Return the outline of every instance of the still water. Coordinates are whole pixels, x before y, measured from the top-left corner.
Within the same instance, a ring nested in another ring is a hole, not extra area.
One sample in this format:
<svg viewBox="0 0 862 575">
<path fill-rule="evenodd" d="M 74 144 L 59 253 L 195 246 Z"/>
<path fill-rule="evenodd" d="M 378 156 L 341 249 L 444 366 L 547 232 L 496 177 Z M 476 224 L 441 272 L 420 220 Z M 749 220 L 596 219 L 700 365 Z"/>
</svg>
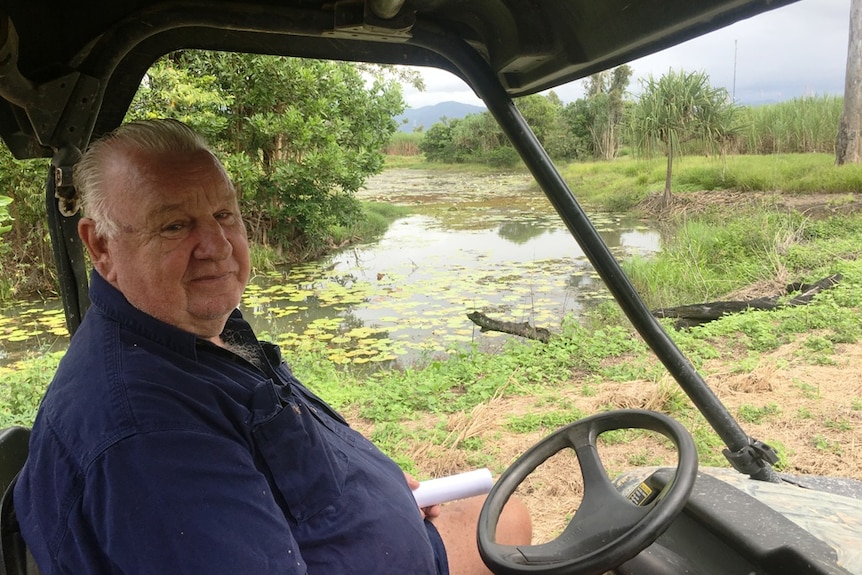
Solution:
<svg viewBox="0 0 862 575">
<path fill-rule="evenodd" d="M 323 342 L 332 361 L 345 364 L 398 364 L 403 366 L 475 344 L 482 348 L 498 347 L 507 335 L 480 332 L 465 315 L 476 309 L 495 319 L 524 322 L 554 330 L 566 315 L 576 315 L 610 297 L 579 247 L 527 175 L 492 175 L 440 174 L 418 170 L 391 170 L 369 181 L 360 198 L 409 205 L 412 214 L 396 221 L 379 241 L 349 248 L 316 262 L 286 268 L 275 273 L 253 277 L 243 299 L 241 309 L 259 333 L 283 346 L 288 356 L 291 348 Z M 0 313 L 0 362 L 13 360 L 25 349 L 63 349 L 67 343 L 59 301 L 16 306 Z M 611 214 L 590 214 L 604 240 L 618 257 L 655 252 L 659 246 L 659 234 L 647 222 Z"/>
<path fill-rule="evenodd" d="M 414 214 L 396 221 L 379 241 L 346 250 L 314 264 L 290 269 L 277 278 L 256 278 L 243 304 L 257 329 L 287 348 L 312 340 L 326 340 L 331 360 L 342 363 L 397 362 L 402 366 L 475 344 L 484 349 L 499 346 L 508 335 L 480 331 L 465 315 L 476 309 L 495 319 L 524 322 L 554 330 L 566 315 L 579 315 L 586 309 L 610 297 L 581 250 L 527 174 L 472 175 L 435 173 L 416 170 L 391 170 L 371 180 L 361 199 L 383 201 L 409 206 Z M 595 224 L 604 240 L 618 257 L 651 253 L 659 249 L 659 234 L 648 222 L 612 214 L 592 214 Z"/>
</svg>

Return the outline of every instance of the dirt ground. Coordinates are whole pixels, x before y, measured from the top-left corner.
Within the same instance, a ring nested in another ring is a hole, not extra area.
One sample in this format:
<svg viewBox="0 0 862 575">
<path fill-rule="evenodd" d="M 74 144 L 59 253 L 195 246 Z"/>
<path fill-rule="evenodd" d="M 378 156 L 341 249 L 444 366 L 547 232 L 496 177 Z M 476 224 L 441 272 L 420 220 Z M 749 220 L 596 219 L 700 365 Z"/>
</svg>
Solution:
<svg viewBox="0 0 862 575">
<path fill-rule="evenodd" d="M 763 355 L 756 367 L 747 373 L 732 371 L 728 362 L 713 361 L 700 372 L 748 435 L 775 447 L 781 455 L 780 472 L 834 476 L 862 480 L 862 342 L 837 345 L 832 365 L 812 365 L 796 342 Z M 506 424 L 514 417 L 543 410 L 553 411 L 556 407 L 533 397 L 501 397 L 473 409 L 472 413 L 457 413 L 445 418 L 449 447 L 420 444 L 404 446 L 427 477 L 438 477 L 473 469 L 475 454 L 460 448 L 468 438 L 478 439 L 495 478 L 522 453 L 554 429 L 542 429 L 527 433 L 513 432 Z M 552 540 L 578 507 L 582 491 L 581 475 L 572 453 L 563 451 L 536 470 L 518 492 L 531 510 L 534 526 L 534 543 Z M 634 381 L 623 383 L 607 382 L 591 386 L 592 394 L 583 394 L 583 381 L 574 373 L 572 380 L 554 385 L 557 404 L 573 405 L 587 415 L 616 408 L 641 408 L 665 411 L 663 404 L 678 388 L 670 378 L 660 382 Z M 792 197 L 766 194 L 738 196 L 703 192 L 689 195 L 670 209 L 697 212 L 709 205 L 724 204 L 738 206 L 740 201 L 770 202 L 814 216 L 862 210 L 862 196 L 809 195 Z M 675 463 L 675 453 L 655 438 L 635 434 L 599 446 L 604 465 L 611 475 L 644 465 L 667 465 Z M 439 413 L 413 423 L 418 427 L 440 425 Z M 710 463 L 730 467 L 720 456 L 720 447 L 714 447 Z M 694 414 L 684 425 L 707 425 Z M 371 426 L 357 421 L 360 431 L 371 432 Z M 655 211 L 657 197 L 645 209 Z"/>
<path fill-rule="evenodd" d="M 748 435 L 775 447 L 781 454 L 781 471 L 794 474 L 813 474 L 862 479 L 862 343 L 838 346 L 835 365 L 810 365 L 800 358 L 798 345 L 790 344 L 763 356 L 758 366 L 749 373 L 730 373 L 718 362 L 707 366 L 703 376 L 732 414 L 738 417 L 741 410 L 762 409 L 767 415 L 755 423 L 740 421 Z M 507 425 L 511 418 L 542 409 L 550 411 L 556 407 L 545 402 L 539 405 L 535 397 L 504 397 L 494 399 L 473 409 L 472 413 L 456 413 L 446 418 L 445 424 L 452 440 L 449 447 L 414 444 L 406 447 L 427 477 L 439 477 L 470 470 L 476 466 L 469 460 L 476 455 L 459 447 L 467 438 L 478 438 L 492 461 L 489 465 L 495 478 L 524 451 L 555 430 L 545 429 L 527 433 L 513 432 Z M 578 507 L 582 492 L 580 472 L 572 452 L 562 451 L 539 468 L 517 492 L 531 510 L 535 543 L 552 540 Z M 642 408 L 660 411 L 675 383 L 669 380 L 660 382 L 634 381 L 624 383 L 608 382 L 593 386 L 593 395 L 583 395 L 581 381 L 575 379 L 559 386 L 559 404 L 574 405 L 582 412 L 592 414 L 607 409 Z M 675 453 L 662 442 L 650 436 L 632 436 L 610 444 L 599 443 L 602 460 L 610 475 L 645 465 L 670 465 L 675 463 Z M 439 425 L 441 415 L 428 416 L 413 423 L 417 428 Z M 713 460 L 720 460 L 720 448 L 714 448 Z M 370 432 L 371 427 L 358 423 L 360 431 Z"/>
</svg>

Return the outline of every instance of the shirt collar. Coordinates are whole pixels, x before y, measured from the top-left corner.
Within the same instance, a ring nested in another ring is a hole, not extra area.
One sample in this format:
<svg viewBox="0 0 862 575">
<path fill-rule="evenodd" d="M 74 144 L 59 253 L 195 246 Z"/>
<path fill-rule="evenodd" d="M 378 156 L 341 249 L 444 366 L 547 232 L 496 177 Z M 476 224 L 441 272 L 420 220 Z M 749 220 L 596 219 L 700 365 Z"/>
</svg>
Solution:
<svg viewBox="0 0 862 575">
<path fill-rule="evenodd" d="M 91 274 L 89 293 L 92 306 L 102 314 L 133 332 L 167 347 L 177 352 L 196 359 L 197 355 L 197 346 L 202 343 L 211 344 L 191 333 L 166 323 L 153 317 L 130 304 L 123 294 L 94 270 Z M 251 328 L 236 308 L 231 314 L 224 331 L 243 332 Z"/>
</svg>

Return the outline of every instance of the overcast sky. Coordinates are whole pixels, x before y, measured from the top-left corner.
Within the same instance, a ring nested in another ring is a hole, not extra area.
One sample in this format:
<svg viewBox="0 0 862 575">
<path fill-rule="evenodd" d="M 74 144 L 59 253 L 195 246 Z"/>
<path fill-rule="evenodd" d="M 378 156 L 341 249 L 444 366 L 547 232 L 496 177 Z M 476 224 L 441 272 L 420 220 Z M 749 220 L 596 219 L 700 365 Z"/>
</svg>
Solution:
<svg viewBox="0 0 862 575">
<path fill-rule="evenodd" d="M 709 74 L 711 86 L 726 88 L 739 103 L 752 105 L 779 101 L 807 95 L 843 94 L 848 40 L 850 0 L 801 0 L 794 4 L 773 10 L 669 49 L 629 63 L 634 72 L 629 90 L 636 95 L 640 89 L 639 78 L 660 77 L 670 68 L 690 72 L 702 70 Z M 455 101 L 483 105 L 480 99 L 457 77 L 441 70 L 422 68 L 427 90 L 421 94 L 405 85 L 405 99 L 410 107 L 416 108 L 446 101 Z M 584 80 L 557 87 L 554 91 L 566 102 L 582 97 Z M 734 60 L 736 69 L 734 88 Z"/>
</svg>

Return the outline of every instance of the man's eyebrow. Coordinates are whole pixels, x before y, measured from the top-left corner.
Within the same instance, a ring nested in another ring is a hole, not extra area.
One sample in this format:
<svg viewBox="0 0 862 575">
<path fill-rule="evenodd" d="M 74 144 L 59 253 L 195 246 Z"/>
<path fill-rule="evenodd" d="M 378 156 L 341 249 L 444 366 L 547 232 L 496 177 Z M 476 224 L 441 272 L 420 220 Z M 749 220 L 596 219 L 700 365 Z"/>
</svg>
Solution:
<svg viewBox="0 0 862 575">
<path fill-rule="evenodd" d="M 178 203 L 173 204 L 166 204 L 160 205 L 156 208 L 149 213 L 153 216 L 159 216 L 173 212 L 182 211 L 182 204 Z"/>
<path fill-rule="evenodd" d="M 182 203 L 169 203 L 167 204 L 161 204 L 150 211 L 148 217 L 153 218 L 158 218 L 176 213 L 185 213 L 185 205 Z M 217 211 L 223 211 L 222 207 Z"/>
</svg>

